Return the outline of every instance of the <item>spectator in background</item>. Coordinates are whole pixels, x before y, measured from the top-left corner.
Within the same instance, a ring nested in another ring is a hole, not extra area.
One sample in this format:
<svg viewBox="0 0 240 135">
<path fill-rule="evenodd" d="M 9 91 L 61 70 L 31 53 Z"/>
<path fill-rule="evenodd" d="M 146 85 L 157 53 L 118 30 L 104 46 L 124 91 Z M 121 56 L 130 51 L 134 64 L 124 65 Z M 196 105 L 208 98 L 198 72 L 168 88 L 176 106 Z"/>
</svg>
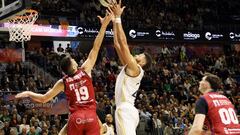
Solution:
<svg viewBox="0 0 240 135">
<path fill-rule="evenodd" d="M 10 124 L 8 121 L 5 121 L 4 124 L 4 129 L 3 127 L 4 132 L 6 135 L 10 134 L 10 129 L 11 131 Z"/>
<path fill-rule="evenodd" d="M 115 135 L 114 132 L 113 118 L 111 114 L 107 114 L 105 119 L 105 123 L 103 123 L 103 135 Z"/>
<path fill-rule="evenodd" d="M 28 132 L 26 128 L 22 128 L 22 131 L 18 134 L 21 135 L 27 135 L 27 134 L 29 131 Z"/>
<path fill-rule="evenodd" d="M 5 135 L 4 128 L 4 122 L 0 121 L 0 135 Z"/>
<path fill-rule="evenodd" d="M 58 49 L 57 47 L 57 52 L 59 53 L 63 53 L 64 52 L 64 48 L 63 50 L 62 46 L 60 42 Z"/>
<path fill-rule="evenodd" d="M 16 127 L 11 127 L 10 130 L 10 134 L 8 135 L 18 135 L 18 132 Z"/>
<path fill-rule="evenodd" d="M 72 47 L 71 49 L 70 44 L 67 44 L 67 46 L 65 50 L 66 53 L 72 53 Z"/>
<path fill-rule="evenodd" d="M 30 125 L 26 124 L 26 118 L 22 118 L 22 122 L 19 126 L 19 133 L 22 134 L 20 133 L 25 132 L 27 133 L 30 129 Z M 25 131 L 23 131 L 23 130 L 24 130 Z M 25 133 L 23 133 L 23 134 L 24 134 Z"/>
<path fill-rule="evenodd" d="M 40 135 L 36 130 L 34 126 L 31 126 L 29 132 L 28 131 L 27 135 Z"/>
<path fill-rule="evenodd" d="M 168 122 L 164 124 L 167 126 L 165 126 L 163 135 L 173 135 L 174 134 L 173 129 L 173 125 L 170 123 Z M 179 132 L 175 133 L 178 134 L 179 134 Z"/>
<path fill-rule="evenodd" d="M 158 119 L 158 113 L 155 112 L 153 115 L 152 120 L 153 127 L 152 125 L 153 128 L 152 131 L 151 130 L 152 135 L 163 135 L 162 124 L 161 120 Z"/>
</svg>

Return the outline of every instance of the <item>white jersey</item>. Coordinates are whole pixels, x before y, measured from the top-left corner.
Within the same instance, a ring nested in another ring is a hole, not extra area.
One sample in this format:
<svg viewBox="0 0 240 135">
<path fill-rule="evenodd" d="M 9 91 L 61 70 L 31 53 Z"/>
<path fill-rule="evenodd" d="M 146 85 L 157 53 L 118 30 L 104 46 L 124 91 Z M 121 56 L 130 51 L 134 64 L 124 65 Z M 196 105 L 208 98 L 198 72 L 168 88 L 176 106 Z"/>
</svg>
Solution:
<svg viewBox="0 0 240 135">
<path fill-rule="evenodd" d="M 115 98 L 116 106 L 118 107 L 121 103 L 126 102 L 127 102 L 133 105 L 134 107 L 134 104 L 136 97 L 137 92 L 140 86 L 141 79 L 143 78 L 144 72 L 140 65 L 137 66 L 140 68 L 140 74 L 136 77 L 132 77 L 127 75 L 125 71 L 126 67 L 125 65 L 117 77 L 116 81 L 115 90 Z"/>
<path fill-rule="evenodd" d="M 105 123 L 102 125 L 105 126 L 107 129 L 106 133 L 102 134 L 105 135 L 116 135 L 114 133 L 114 129 L 113 125 L 109 126 Z"/>
</svg>

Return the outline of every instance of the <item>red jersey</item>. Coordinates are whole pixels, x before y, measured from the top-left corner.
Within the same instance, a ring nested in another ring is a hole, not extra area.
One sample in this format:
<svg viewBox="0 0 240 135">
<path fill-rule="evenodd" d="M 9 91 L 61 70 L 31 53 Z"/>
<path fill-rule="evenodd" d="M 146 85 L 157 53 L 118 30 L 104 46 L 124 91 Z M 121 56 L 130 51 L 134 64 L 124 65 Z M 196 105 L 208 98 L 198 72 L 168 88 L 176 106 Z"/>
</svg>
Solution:
<svg viewBox="0 0 240 135">
<path fill-rule="evenodd" d="M 210 92 L 208 93 L 203 95 L 203 97 L 207 103 L 208 109 L 206 116 L 205 123 L 209 130 L 210 129 L 213 135 L 223 135 L 227 134 L 236 135 L 240 135 L 240 127 L 238 119 L 236 115 L 234 107 L 230 100 L 226 97 L 216 92 Z"/>
<path fill-rule="evenodd" d="M 63 79 L 63 81 L 65 85 L 65 91 L 64 91 L 67 97 L 67 99 L 69 103 L 69 109 L 71 113 L 73 113 L 79 110 L 92 110 L 96 111 L 96 102 L 95 98 L 94 89 L 92 82 L 92 80 L 84 70 L 80 69 L 78 69 L 78 70 L 74 75 L 70 76 L 65 76 Z"/>
</svg>

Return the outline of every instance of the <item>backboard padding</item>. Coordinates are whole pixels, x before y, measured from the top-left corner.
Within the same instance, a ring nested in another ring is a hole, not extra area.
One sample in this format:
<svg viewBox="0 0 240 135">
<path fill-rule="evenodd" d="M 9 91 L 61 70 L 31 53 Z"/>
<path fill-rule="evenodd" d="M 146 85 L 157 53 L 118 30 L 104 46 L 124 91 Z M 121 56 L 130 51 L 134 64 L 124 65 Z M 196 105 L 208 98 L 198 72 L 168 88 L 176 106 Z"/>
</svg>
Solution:
<svg viewBox="0 0 240 135">
<path fill-rule="evenodd" d="M 27 9 L 31 8 L 31 1 L 29 0 L 18 0 L 14 1 L 11 3 L 4 6 L 3 3 L 4 0 L 2 0 L 1 3 L 2 3 L 2 7 L 0 9 L 0 22 L 6 22 L 8 19 L 13 17 L 19 14 L 23 14 L 25 11 L 25 9 Z"/>
</svg>

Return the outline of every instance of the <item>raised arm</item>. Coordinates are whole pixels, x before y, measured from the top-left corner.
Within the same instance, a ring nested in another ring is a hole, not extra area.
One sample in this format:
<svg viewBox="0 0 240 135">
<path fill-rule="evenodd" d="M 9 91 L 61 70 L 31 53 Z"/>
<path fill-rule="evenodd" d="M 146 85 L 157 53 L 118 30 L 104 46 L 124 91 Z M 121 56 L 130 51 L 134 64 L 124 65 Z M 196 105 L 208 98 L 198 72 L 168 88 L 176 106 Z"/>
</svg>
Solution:
<svg viewBox="0 0 240 135">
<path fill-rule="evenodd" d="M 103 18 L 102 19 L 99 15 L 98 17 L 101 23 L 102 24 L 99 32 L 96 38 L 95 39 L 93 46 L 93 47 L 90 52 L 87 59 L 86 60 L 82 65 L 81 68 L 83 68 L 88 75 L 91 75 L 91 71 L 93 67 L 94 66 L 97 59 L 98 53 L 102 43 L 105 33 L 106 29 L 108 25 L 111 20 L 112 13 L 111 15 L 107 10 L 106 16 Z"/>
<path fill-rule="evenodd" d="M 117 28 L 115 27 L 117 27 L 114 18 L 113 20 L 113 24 L 114 38 L 114 47 L 117 53 L 119 58 L 122 65 L 126 65 L 126 63 L 123 59 L 123 57 L 121 51 L 120 45 L 118 41 L 118 37 Z M 110 10 L 112 13 L 111 9 Z"/>
<path fill-rule="evenodd" d="M 28 97 L 37 102 L 44 103 L 45 103 L 51 100 L 52 99 L 58 94 L 62 91 L 64 90 L 64 84 L 62 79 L 60 79 L 47 93 L 43 94 L 33 93 L 35 92 L 29 91 L 25 91 L 16 95 L 15 98 L 23 98 Z"/>
<path fill-rule="evenodd" d="M 111 6 L 111 8 L 115 16 L 116 31 L 117 35 L 117 39 L 120 45 L 120 51 L 122 55 L 122 59 L 125 63 L 127 66 L 126 70 L 127 74 L 131 76 L 135 76 L 139 75 L 140 71 L 140 70 L 136 61 L 132 55 L 131 55 L 127 42 L 126 36 L 123 29 L 121 21 L 121 17 L 122 13 L 125 8 L 125 6 L 123 7 L 121 7 L 121 0 L 119 0 L 119 1 L 118 5 L 117 3 Z"/>
</svg>

